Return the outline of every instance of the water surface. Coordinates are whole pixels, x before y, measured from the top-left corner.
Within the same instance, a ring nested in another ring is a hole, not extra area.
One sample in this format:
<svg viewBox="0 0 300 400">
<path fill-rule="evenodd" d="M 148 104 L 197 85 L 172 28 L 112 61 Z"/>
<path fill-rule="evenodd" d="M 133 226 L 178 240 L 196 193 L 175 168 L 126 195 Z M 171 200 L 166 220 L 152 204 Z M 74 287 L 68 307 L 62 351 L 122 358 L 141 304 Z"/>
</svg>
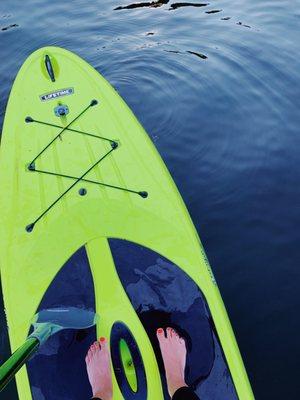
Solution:
<svg viewBox="0 0 300 400">
<path fill-rule="evenodd" d="M 47 45 L 61 46 L 77 53 L 88 61 L 112 83 L 133 110 L 151 137 L 171 172 L 184 198 L 208 255 L 232 323 L 256 398 L 260 400 L 298 399 L 300 391 L 299 367 L 300 349 L 298 334 L 300 327 L 299 313 L 300 211 L 300 137 L 299 133 L 300 117 L 300 43 L 299 38 L 300 0 L 217 0 L 186 3 L 168 0 L 139 3 L 128 0 L 92 1 L 74 0 L 70 2 L 34 0 L 1 0 L 0 8 L 0 125 L 3 120 L 8 95 L 16 73 L 27 56 L 37 48 Z M 8 351 L 4 318 L 2 314 L 0 344 L 1 355 L 6 356 Z"/>
</svg>

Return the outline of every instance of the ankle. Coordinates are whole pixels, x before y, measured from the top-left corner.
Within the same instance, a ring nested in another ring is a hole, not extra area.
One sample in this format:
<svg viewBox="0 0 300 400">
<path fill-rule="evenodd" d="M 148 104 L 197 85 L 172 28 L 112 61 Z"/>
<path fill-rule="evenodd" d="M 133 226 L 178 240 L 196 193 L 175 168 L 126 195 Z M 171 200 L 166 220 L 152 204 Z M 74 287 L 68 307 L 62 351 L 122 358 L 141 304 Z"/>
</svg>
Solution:
<svg viewBox="0 0 300 400">
<path fill-rule="evenodd" d="M 98 393 L 93 394 L 93 398 L 91 399 L 107 400 L 111 400 L 113 399 L 112 396 L 106 396 L 102 393 L 100 392 L 96 392 Z"/>
<path fill-rule="evenodd" d="M 184 380 L 185 379 L 179 380 L 173 380 L 169 383 L 168 381 L 168 391 L 171 397 L 172 398 L 176 391 L 181 388 L 184 387 L 188 387 L 188 386 Z"/>
</svg>

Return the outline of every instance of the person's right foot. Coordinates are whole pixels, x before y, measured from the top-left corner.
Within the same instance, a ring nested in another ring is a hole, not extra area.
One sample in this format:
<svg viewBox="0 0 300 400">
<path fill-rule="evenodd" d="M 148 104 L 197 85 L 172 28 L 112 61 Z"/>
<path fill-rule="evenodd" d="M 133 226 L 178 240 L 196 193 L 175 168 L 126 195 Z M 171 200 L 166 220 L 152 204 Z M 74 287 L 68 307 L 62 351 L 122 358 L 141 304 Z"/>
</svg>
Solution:
<svg viewBox="0 0 300 400">
<path fill-rule="evenodd" d="M 101 398 L 103 400 L 112 400 L 112 378 L 110 360 L 108 345 L 106 338 L 101 338 L 99 342 L 95 342 L 91 345 L 89 350 L 85 359 L 86 363 L 88 376 L 92 389 L 93 397 Z"/>
<path fill-rule="evenodd" d="M 157 337 L 159 342 L 163 360 L 165 369 L 168 388 L 168 391 L 171 397 L 173 396 L 176 390 L 187 385 L 185 381 L 184 373 L 185 369 L 186 361 L 186 345 L 184 339 L 180 338 L 176 331 L 171 328 L 166 328 L 166 337 L 164 330 L 160 327 L 157 331 Z"/>
</svg>

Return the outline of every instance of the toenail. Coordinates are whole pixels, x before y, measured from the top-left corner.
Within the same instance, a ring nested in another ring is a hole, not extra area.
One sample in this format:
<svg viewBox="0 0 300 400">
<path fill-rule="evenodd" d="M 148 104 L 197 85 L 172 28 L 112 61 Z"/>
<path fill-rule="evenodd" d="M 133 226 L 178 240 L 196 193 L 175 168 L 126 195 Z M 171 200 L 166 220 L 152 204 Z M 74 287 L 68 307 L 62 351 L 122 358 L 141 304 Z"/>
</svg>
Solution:
<svg viewBox="0 0 300 400">
<path fill-rule="evenodd" d="M 102 342 L 106 341 L 105 340 L 105 337 L 101 337 L 100 340 Z"/>
<path fill-rule="evenodd" d="M 158 328 L 157 331 L 157 333 L 161 334 L 162 332 L 163 334 L 163 329 L 162 328 Z"/>
</svg>

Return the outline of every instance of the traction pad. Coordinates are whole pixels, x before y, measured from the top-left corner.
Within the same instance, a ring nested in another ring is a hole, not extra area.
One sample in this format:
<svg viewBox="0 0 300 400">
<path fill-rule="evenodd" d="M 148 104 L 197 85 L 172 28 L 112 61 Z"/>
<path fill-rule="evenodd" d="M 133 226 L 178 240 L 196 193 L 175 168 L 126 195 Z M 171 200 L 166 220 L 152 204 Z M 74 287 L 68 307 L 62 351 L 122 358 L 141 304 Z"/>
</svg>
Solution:
<svg viewBox="0 0 300 400">
<path fill-rule="evenodd" d="M 120 280 L 149 337 L 155 352 L 161 375 L 165 400 L 169 399 L 163 369 L 163 364 L 156 336 L 156 328 L 169 326 L 176 329 L 181 336 L 185 338 L 188 350 L 186 372 L 187 383 L 193 388 L 202 400 L 238 400 L 214 326 L 206 301 L 201 291 L 191 278 L 177 266 L 155 252 L 144 247 L 124 240 L 109 239 L 109 243 Z M 27 366 L 32 392 L 33 400 L 82 400 L 91 397 L 91 392 L 85 368 L 85 355 L 91 343 L 96 340 L 96 331 L 94 327 L 83 331 L 64 330 L 51 337 L 41 348 L 38 354 L 28 362 Z M 84 247 L 82 247 L 64 265 L 51 284 L 44 296 L 39 309 L 62 306 L 66 308 L 70 306 L 95 310 L 94 290 L 90 267 Z"/>
</svg>

